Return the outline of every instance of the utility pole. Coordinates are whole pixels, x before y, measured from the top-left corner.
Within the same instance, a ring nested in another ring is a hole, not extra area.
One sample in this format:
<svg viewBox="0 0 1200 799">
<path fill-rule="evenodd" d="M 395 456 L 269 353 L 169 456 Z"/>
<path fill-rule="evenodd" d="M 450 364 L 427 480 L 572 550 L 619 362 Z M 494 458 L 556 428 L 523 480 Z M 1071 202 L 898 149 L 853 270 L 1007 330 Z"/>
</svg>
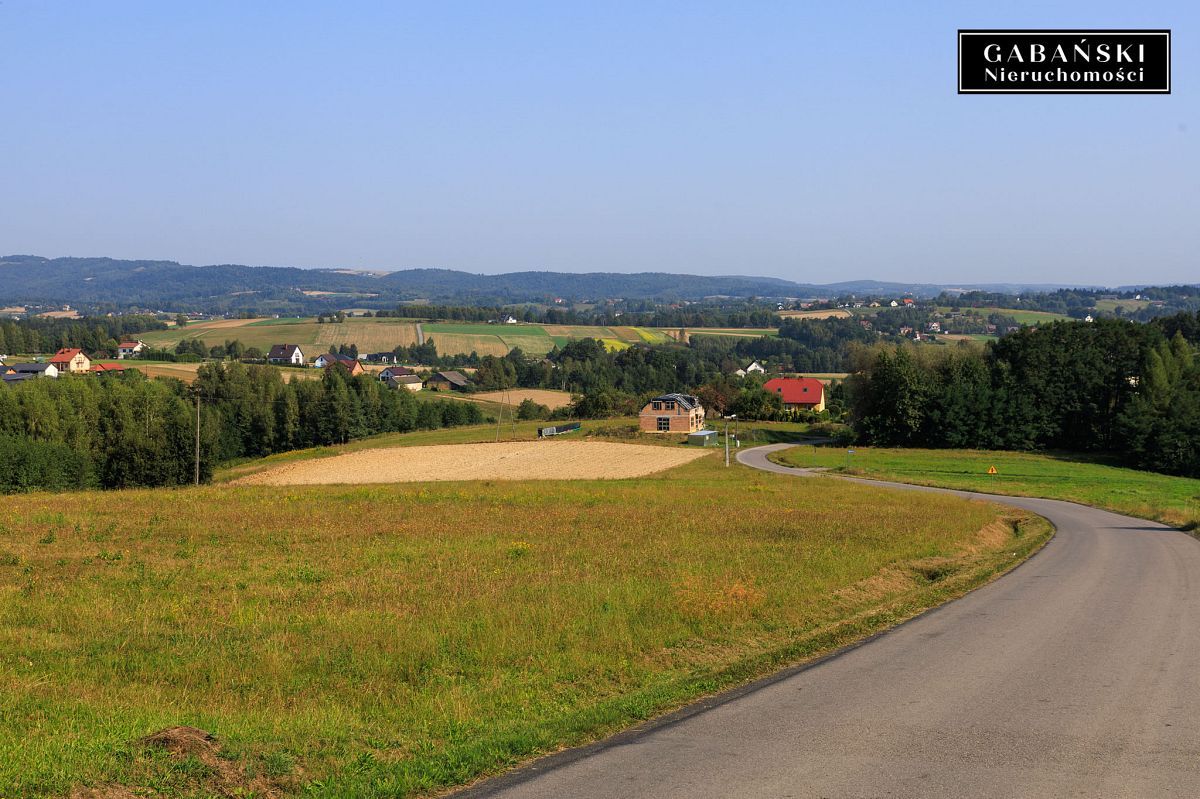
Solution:
<svg viewBox="0 0 1200 799">
<path fill-rule="evenodd" d="M 730 464 L 730 451 L 729 428 L 729 423 L 730 419 L 737 420 L 737 414 L 723 416 L 725 423 L 725 464 L 727 468 Z"/>
<path fill-rule="evenodd" d="M 195 428 L 195 434 L 194 485 L 200 486 L 200 392 L 196 388 L 195 393 L 196 421 Z"/>
</svg>

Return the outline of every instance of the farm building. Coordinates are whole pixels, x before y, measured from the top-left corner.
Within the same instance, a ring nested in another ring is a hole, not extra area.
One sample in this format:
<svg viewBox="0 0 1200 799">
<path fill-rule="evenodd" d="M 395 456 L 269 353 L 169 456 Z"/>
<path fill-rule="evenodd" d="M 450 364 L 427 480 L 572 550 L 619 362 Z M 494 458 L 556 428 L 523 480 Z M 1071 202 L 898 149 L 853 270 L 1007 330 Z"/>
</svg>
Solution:
<svg viewBox="0 0 1200 799">
<path fill-rule="evenodd" d="M 91 369 L 92 373 L 100 375 L 113 374 L 118 374 L 122 375 L 126 372 L 126 367 L 116 363 L 102 363 L 98 362 L 92 364 Z"/>
<path fill-rule="evenodd" d="M 410 368 L 402 366 L 393 366 L 383 369 L 378 375 L 380 382 L 387 382 L 393 378 L 416 376 L 416 371 Z"/>
<path fill-rule="evenodd" d="M 65 348 L 60 350 L 50 359 L 49 363 L 55 366 L 58 372 L 85 373 L 90 370 L 91 362 L 81 349 L 75 348 Z"/>
<path fill-rule="evenodd" d="M 419 391 L 423 388 L 423 383 L 420 377 L 414 374 L 408 375 L 399 375 L 388 378 L 386 382 L 390 388 L 400 389 L 402 388 L 411 391 Z"/>
<path fill-rule="evenodd" d="M 305 364 L 305 358 L 299 346 L 294 344 L 277 344 L 272 346 L 268 354 L 267 359 L 269 363 L 302 366 Z"/>
<path fill-rule="evenodd" d="M 764 384 L 764 390 L 777 394 L 781 397 L 785 409 L 793 410 L 797 409 L 812 410 L 818 412 L 825 410 L 824 385 L 821 381 L 814 378 L 773 378 Z"/>
<path fill-rule="evenodd" d="M 458 371 L 444 371 L 435 373 L 425 380 L 424 387 L 432 391 L 465 391 L 469 384 L 467 378 Z"/>
<path fill-rule="evenodd" d="M 705 412 L 696 396 L 672 393 L 654 397 L 644 406 L 639 415 L 639 427 L 641 432 L 654 433 L 693 433 L 704 428 Z"/>
<path fill-rule="evenodd" d="M 25 375 L 31 378 L 38 377 L 55 378 L 59 376 L 59 369 L 52 363 L 23 363 L 10 365 L 1 370 L 6 376 Z"/>
<path fill-rule="evenodd" d="M 118 359 L 134 358 L 138 356 L 146 347 L 145 343 L 139 340 L 133 341 L 125 341 L 119 342 L 118 349 Z"/>
</svg>

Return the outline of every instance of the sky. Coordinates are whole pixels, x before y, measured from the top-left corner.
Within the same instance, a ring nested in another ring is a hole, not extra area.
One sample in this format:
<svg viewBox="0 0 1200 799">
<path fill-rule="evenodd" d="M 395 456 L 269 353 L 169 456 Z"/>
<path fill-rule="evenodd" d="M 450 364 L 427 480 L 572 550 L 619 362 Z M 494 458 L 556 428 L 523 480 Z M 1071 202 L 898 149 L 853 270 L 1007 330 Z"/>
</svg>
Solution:
<svg viewBox="0 0 1200 799">
<path fill-rule="evenodd" d="M 1200 5 L 1193 2 L 678 2 L 205 2 L 1 0 L 0 5 L 0 253 L 389 270 L 433 266 L 482 273 L 532 270 L 764 275 L 817 283 L 863 278 L 920 282 L 1055 282 L 1116 285 L 1200 281 L 1200 179 L 1197 35 Z M 1172 28 L 1172 96 L 960 96 L 955 92 L 957 28 Z"/>
</svg>

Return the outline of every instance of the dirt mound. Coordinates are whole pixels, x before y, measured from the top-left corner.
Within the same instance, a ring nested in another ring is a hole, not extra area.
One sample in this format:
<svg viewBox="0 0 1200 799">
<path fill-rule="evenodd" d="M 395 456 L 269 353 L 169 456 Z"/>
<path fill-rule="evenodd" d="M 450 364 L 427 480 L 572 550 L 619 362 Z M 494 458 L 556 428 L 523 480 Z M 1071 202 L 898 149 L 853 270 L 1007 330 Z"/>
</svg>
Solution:
<svg viewBox="0 0 1200 799">
<path fill-rule="evenodd" d="M 701 448 L 671 447 L 576 440 L 421 446 L 365 450 L 332 457 L 290 463 L 233 481 L 231 485 L 282 485 L 387 483 L 458 480 L 588 479 L 617 479 L 643 476 L 687 463 L 707 453 Z"/>
<path fill-rule="evenodd" d="M 195 787 L 208 794 L 224 797 L 242 797 L 251 796 L 269 799 L 280 796 L 279 786 L 262 777 L 248 778 L 243 766 L 221 756 L 221 746 L 216 737 L 204 730 L 188 726 L 177 726 L 164 729 L 141 738 L 136 743 L 143 748 L 164 750 L 177 760 L 193 759 L 208 767 Z M 70 799 L 135 799 L 159 794 L 120 785 L 98 786 L 100 787 L 76 788 L 71 792 Z"/>
<path fill-rule="evenodd" d="M 203 760 L 207 755 L 215 758 L 220 748 L 214 736 L 206 731 L 191 726 L 179 726 L 164 729 L 140 739 L 138 743 L 144 746 L 160 748 L 180 757 L 193 755 Z"/>
</svg>

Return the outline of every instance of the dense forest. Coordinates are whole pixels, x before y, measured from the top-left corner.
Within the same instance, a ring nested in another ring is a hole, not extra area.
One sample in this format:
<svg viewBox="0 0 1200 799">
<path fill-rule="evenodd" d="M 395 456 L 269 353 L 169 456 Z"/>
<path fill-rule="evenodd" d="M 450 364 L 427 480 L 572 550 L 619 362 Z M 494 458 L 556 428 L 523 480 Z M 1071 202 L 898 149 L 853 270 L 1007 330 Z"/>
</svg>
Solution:
<svg viewBox="0 0 1200 799">
<path fill-rule="evenodd" d="M 152 330 L 165 329 L 168 325 L 151 316 L 139 315 L 89 317 L 76 320 L 38 317 L 0 322 L 0 354 L 51 352 L 67 347 L 82 348 L 94 357 L 106 356 L 115 357 L 118 343 L 124 338 Z"/>
<path fill-rule="evenodd" d="M 199 392 L 201 408 L 201 478 L 208 481 L 215 466 L 234 458 L 265 455 L 297 448 L 342 443 L 368 435 L 484 422 L 482 411 L 472 403 L 418 399 L 407 391 L 391 390 L 366 374 L 352 378 L 343 369 L 329 369 L 321 380 L 284 381 L 279 368 L 215 363 L 202 365 L 194 388 L 168 379 L 148 380 L 135 370 L 123 376 L 69 377 L 28 381 L 0 390 L 0 491 L 101 487 L 168 486 L 191 483 L 194 475 L 195 393 Z"/>
<path fill-rule="evenodd" d="M 864 442 L 884 446 L 953 447 L 1008 449 L 1045 449 L 1112 454 L 1131 466 L 1176 474 L 1200 477 L 1200 363 L 1197 359 L 1197 316 L 1184 314 L 1148 325 L 1105 319 L 1093 323 L 1061 322 L 1037 328 L 1025 328 L 982 349 L 968 346 L 943 348 L 877 345 L 856 352 L 856 372 L 848 386 L 854 426 Z"/>
</svg>

